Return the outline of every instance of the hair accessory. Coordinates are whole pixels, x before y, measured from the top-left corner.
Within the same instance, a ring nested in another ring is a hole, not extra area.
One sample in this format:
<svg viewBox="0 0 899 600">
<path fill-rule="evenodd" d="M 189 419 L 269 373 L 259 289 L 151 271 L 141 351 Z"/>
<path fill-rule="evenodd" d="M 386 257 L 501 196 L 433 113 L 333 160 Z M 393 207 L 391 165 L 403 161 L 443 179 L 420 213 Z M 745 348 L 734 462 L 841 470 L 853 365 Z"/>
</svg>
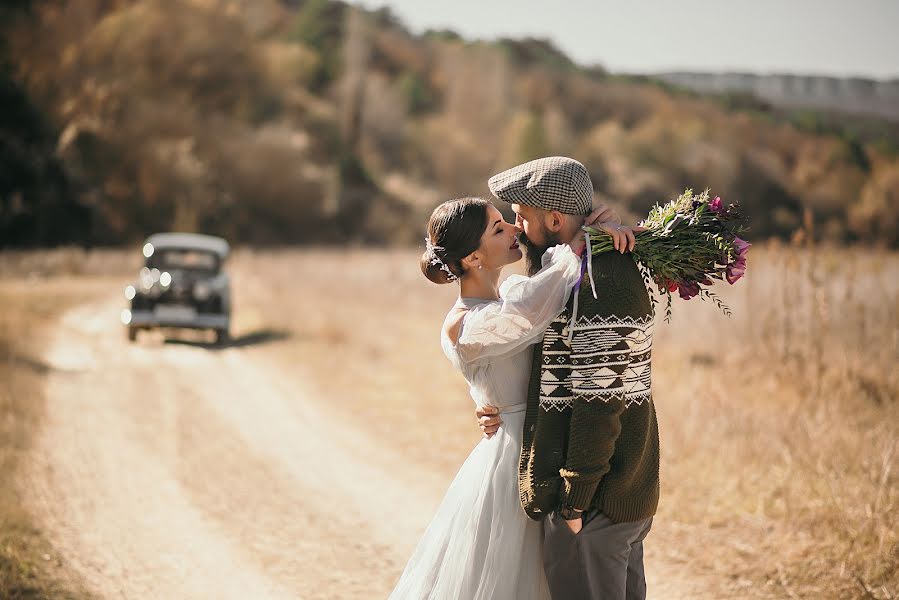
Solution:
<svg viewBox="0 0 899 600">
<path fill-rule="evenodd" d="M 425 237 L 426 247 L 427 251 L 430 253 L 431 257 L 429 261 L 430 264 L 438 265 L 440 269 L 446 273 L 448 282 L 452 282 L 458 280 L 459 278 L 456 274 L 452 272 L 448 265 L 437 255 L 437 251 L 441 251 L 445 252 L 445 248 L 433 244 L 430 239 L 430 236 L 426 235 Z"/>
</svg>

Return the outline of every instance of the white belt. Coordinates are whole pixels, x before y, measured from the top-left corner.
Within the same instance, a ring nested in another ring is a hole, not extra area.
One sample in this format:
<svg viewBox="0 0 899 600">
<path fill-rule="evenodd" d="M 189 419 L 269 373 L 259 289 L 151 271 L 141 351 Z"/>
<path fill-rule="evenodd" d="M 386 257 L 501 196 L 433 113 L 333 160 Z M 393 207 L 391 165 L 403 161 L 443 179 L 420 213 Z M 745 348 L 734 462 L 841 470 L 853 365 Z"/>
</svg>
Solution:
<svg viewBox="0 0 899 600">
<path fill-rule="evenodd" d="M 516 413 L 525 411 L 527 407 L 527 402 L 523 403 L 517 404 L 502 407 L 498 410 L 500 414 Z"/>
</svg>

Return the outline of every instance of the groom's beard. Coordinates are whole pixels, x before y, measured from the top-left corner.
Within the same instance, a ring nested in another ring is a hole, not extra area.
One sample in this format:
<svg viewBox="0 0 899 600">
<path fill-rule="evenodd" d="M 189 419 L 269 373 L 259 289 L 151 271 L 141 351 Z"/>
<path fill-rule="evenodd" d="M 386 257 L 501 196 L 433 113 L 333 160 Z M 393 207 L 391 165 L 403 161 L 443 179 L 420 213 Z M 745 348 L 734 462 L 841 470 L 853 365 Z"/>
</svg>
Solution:
<svg viewBox="0 0 899 600">
<path fill-rule="evenodd" d="M 531 276 L 535 275 L 542 267 L 542 258 L 549 247 L 556 245 L 560 242 L 558 235 L 550 232 L 544 232 L 544 236 L 548 240 L 548 245 L 538 245 L 531 241 L 524 232 L 519 234 L 519 242 L 524 247 L 527 272 Z"/>
</svg>

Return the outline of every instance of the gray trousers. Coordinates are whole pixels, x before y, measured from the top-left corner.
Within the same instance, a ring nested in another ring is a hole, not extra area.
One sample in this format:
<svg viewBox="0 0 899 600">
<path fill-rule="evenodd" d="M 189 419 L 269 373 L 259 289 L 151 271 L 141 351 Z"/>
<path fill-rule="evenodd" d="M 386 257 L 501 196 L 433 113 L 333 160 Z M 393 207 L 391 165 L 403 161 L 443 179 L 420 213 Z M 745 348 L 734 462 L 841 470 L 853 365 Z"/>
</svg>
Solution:
<svg viewBox="0 0 899 600">
<path fill-rule="evenodd" d="M 616 524 L 597 510 L 585 512 L 583 528 L 577 535 L 573 534 L 562 518 L 553 513 L 543 520 L 544 545 L 543 550 L 543 561 L 546 575 L 553 600 L 645 600 L 646 588 L 643 564 L 643 540 L 651 529 L 652 518 L 636 522 Z"/>
</svg>

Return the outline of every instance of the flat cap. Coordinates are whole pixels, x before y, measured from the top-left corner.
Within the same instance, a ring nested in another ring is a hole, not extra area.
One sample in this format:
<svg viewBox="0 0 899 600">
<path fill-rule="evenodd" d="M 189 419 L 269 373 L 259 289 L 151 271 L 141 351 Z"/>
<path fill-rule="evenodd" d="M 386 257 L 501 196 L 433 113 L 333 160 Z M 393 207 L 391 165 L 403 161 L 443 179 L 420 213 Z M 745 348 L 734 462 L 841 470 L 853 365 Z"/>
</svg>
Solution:
<svg viewBox="0 0 899 600">
<path fill-rule="evenodd" d="M 527 205 L 574 215 L 588 214 L 592 210 L 593 194 L 593 187 L 587 170 L 583 164 L 571 158 L 558 156 L 537 159 L 517 166 L 492 176 L 488 181 L 489 190 L 499 199 L 509 203 Z"/>
</svg>

